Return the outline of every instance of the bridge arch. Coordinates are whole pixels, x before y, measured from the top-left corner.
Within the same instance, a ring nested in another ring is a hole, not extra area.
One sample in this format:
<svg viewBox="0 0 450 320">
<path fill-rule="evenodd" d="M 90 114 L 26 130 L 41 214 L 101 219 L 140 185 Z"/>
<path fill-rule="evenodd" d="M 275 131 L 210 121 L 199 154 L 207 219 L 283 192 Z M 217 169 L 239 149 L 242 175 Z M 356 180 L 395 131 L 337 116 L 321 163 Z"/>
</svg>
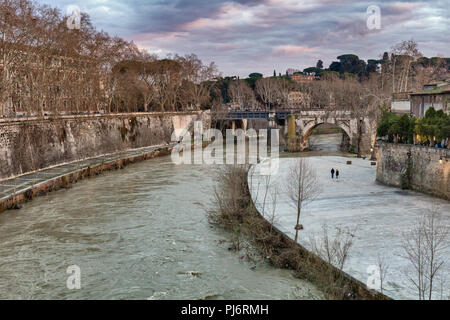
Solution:
<svg viewBox="0 0 450 320">
<path fill-rule="evenodd" d="M 310 144 L 309 139 L 311 134 L 313 130 L 321 125 L 326 124 L 330 124 L 341 129 L 344 133 L 342 144 L 350 146 L 352 143 L 352 137 L 350 125 L 350 120 L 342 120 L 322 118 L 317 118 L 312 120 L 307 121 L 303 121 L 302 135 L 303 137 L 303 145 L 305 149 L 310 149 Z"/>
<path fill-rule="evenodd" d="M 229 120 L 217 121 L 215 125 L 216 129 L 219 129 L 225 136 L 227 128 L 228 129 L 230 129 L 234 131 L 234 130 L 241 129 L 245 131 L 247 130 L 247 124 L 248 120 L 246 119 L 236 119 L 234 120 Z"/>
<path fill-rule="evenodd" d="M 313 129 L 323 124 L 331 124 L 342 129 L 347 135 L 350 139 L 351 138 L 351 134 L 350 125 L 348 120 L 323 119 L 316 119 L 310 121 L 306 123 L 302 130 L 303 137 L 306 139 L 309 137 Z"/>
</svg>

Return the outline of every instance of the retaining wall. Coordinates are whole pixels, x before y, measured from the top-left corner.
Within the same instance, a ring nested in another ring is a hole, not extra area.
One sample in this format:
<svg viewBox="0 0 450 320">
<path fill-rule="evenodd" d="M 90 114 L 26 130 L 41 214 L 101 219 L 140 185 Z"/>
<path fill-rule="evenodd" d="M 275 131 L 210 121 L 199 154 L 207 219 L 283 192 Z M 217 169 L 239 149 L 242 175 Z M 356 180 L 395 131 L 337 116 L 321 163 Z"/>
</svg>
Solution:
<svg viewBox="0 0 450 320">
<path fill-rule="evenodd" d="M 170 113 L 134 113 L 102 115 L 98 114 L 81 116 L 60 116 L 40 118 L 8 119 L 0 119 L 0 180 L 55 165 L 130 149 L 170 143 L 172 133 L 177 129 L 192 128 L 193 121 L 202 121 L 204 129 L 210 127 L 210 111 L 198 112 Z"/>
<path fill-rule="evenodd" d="M 407 185 L 414 190 L 450 200 L 450 150 L 411 145 L 386 143 L 382 142 L 379 146 L 377 152 L 377 171 L 376 178 L 378 182 L 397 187 L 404 187 Z M 410 163 L 409 174 L 407 174 L 408 162 L 410 156 Z"/>
</svg>

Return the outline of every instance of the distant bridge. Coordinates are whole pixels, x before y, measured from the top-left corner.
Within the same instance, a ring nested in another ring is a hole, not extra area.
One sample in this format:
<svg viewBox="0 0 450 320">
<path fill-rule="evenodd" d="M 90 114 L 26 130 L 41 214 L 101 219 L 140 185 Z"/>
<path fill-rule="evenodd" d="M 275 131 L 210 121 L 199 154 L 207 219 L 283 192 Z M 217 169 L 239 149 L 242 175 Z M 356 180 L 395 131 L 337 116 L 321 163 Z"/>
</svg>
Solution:
<svg viewBox="0 0 450 320">
<path fill-rule="evenodd" d="M 309 137 L 313 129 L 318 126 L 326 123 L 334 125 L 341 128 L 345 133 L 349 140 L 350 145 L 354 146 L 358 153 L 362 152 L 367 153 L 375 143 L 376 131 L 376 125 L 369 119 L 365 117 L 356 117 L 351 111 L 347 110 L 308 109 L 300 110 L 278 109 L 280 110 L 260 110 L 256 111 L 250 110 L 227 110 L 217 112 L 211 116 L 220 121 L 227 121 L 231 122 L 231 129 L 241 128 L 245 131 L 247 128 L 247 121 L 253 119 L 263 119 L 268 120 L 268 127 L 273 128 L 281 125 L 285 133 L 287 133 L 287 117 L 292 114 L 295 118 L 296 130 L 297 134 L 303 138 L 302 149 L 309 149 Z M 281 120 L 281 124 L 277 121 Z"/>
<path fill-rule="evenodd" d="M 276 117 L 278 119 L 282 120 L 286 119 L 289 114 L 295 113 L 295 110 L 263 110 L 259 111 L 243 110 L 232 110 L 228 111 L 222 112 L 217 113 L 216 119 L 221 120 L 233 120 L 256 119 L 264 119 L 268 120 L 272 117 Z"/>
</svg>

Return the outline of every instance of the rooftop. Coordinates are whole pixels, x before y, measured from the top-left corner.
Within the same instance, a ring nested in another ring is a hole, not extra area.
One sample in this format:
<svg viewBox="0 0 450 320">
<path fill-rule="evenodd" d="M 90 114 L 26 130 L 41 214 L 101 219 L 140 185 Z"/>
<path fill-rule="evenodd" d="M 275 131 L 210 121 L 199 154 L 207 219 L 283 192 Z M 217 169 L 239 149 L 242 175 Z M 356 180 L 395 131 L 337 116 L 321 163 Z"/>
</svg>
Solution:
<svg viewBox="0 0 450 320">
<path fill-rule="evenodd" d="M 450 93 L 450 84 L 449 82 L 441 81 L 435 81 L 424 85 L 424 89 L 423 91 L 411 93 L 411 95 L 422 95 L 439 94 Z"/>
</svg>

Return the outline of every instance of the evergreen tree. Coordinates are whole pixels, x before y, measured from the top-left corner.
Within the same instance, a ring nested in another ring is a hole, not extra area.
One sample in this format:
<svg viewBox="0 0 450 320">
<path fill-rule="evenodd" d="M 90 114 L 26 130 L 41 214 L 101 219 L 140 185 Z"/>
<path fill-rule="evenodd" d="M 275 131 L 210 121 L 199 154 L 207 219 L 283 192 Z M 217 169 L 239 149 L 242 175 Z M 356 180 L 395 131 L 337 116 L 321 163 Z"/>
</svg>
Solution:
<svg viewBox="0 0 450 320">
<path fill-rule="evenodd" d="M 321 69 L 323 69 L 323 61 L 322 60 L 318 60 L 316 66 L 316 68 Z"/>
</svg>

